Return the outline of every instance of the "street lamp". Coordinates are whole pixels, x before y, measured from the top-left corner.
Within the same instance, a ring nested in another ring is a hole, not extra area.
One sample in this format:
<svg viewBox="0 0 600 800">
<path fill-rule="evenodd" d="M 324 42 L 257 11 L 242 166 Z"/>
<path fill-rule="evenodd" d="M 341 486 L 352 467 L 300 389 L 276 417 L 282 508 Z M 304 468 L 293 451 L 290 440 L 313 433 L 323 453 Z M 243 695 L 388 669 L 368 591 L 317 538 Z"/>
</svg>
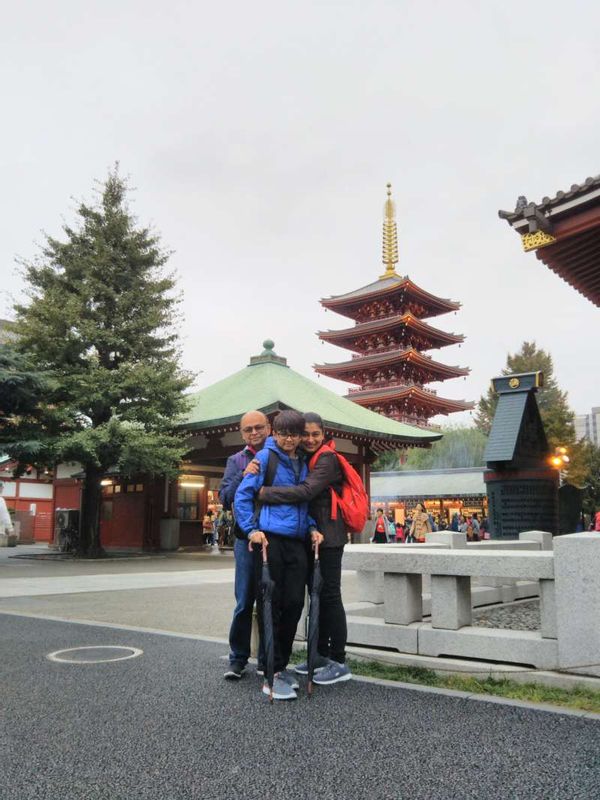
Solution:
<svg viewBox="0 0 600 800">
<path fill-rule="evenodd" d="M 554 453 L 549 460 L 551 465 L 559 471 L 559 484 L 562 485 L 564 476 L 563 471 L 569 463 L 570 461 L 567 448 L 563 446 L 559 446 L 555 448 Z"/>
</svg>

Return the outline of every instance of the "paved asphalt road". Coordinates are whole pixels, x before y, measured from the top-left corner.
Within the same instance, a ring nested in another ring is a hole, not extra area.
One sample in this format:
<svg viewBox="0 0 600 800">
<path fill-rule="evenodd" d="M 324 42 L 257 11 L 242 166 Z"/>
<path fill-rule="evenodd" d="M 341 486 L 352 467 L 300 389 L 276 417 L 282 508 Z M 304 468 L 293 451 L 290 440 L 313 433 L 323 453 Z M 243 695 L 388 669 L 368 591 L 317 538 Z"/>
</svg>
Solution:
<svg viewBox="0 0 600 800">
<path fill-rule="evenodd" d="M 600 723 L 591 720 L 359 682 L 317 690 L 314 698 L 269 706 L 253 673 L 234 686 L 222 680 L 224 646 L 213 643 L 128 631 L 0 615 L 0 796 L 2 800 L 61 799 L 144 800 L 225 799 L 229 800 L 335 798 L 346 800 L 484 798 L 587 800 L 600 796 Z M 141 657 L 114 663 L 76 665 L 53 663 L 45 655 L 61 648 L 92 645 L 124 645 L 144 649 Z"/>
</svg>

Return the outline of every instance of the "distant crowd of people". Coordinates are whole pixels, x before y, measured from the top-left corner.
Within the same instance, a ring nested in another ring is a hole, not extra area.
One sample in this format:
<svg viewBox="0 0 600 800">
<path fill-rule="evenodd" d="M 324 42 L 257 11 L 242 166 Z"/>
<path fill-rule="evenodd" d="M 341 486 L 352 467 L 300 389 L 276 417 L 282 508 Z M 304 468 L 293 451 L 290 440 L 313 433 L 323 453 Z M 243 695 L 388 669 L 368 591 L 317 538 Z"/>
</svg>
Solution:
<svg viewBox="0 0 600 800">
<path fill-rule="evenodd" d="M 229 510 L 222 509 L 216 513 L 209 508 L 203 519 L 203 538 L 204 544 L 213 546 L 218 545 L 219 548 L 229 547 L 233 547 L 234 539 L 233 527 L 234 523 L 232 512 Z"/>
<path fill-rule="evenodd" d="M 391 512 L 386 516 L 383 509 L 377 509 L 375 518 L 373 522 L 370 541 L 374 543 L 413 543 L 424 542 L 427 532 L 446 530 L 465 533 L 469 541 L 478 541 L 489 538 L 488 518 L 484 516 L 480 521 L 478 511 L 467 515 L 454 513 L 450 521 L 442 515 L 435 516 L 427 511 L 424 503 L 417 503 L 413 511 L 409 512 L 403 523 L 399 521 L 394 521 Z"/>
</svg>

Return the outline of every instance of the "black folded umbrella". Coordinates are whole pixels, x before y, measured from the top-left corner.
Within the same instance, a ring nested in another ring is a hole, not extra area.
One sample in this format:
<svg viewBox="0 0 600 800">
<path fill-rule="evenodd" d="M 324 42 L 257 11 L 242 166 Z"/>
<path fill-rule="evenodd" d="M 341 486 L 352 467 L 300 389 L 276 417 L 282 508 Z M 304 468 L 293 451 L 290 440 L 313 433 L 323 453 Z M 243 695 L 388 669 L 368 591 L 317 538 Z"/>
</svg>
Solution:
<svg viewBox="0 0 600 800">
<path fill-rule="evenodd" d="M 274 661 L 274 633 L 272 607 L 272 599 L 274 582 L 271 578 L 268 564 L 267 553 L 267 545 L 265 541 L 262 547 L 261 599 L 262 628 L 265 675 L 270 691 L 270 702 L 273 703 Z"/>
<path fill-rule="evenodd" d="M 320 594 L 322 586 L 322 579 L 319 558 L 319 545 L 316 543 L 310 595 L 309 619 L 307 640 L 308 652 L 307 664 L 308 668 L 308 679 L 307 690 L 309 695 L 312 694 L 314 670 L 318 654 L 317 648 L 319 632 Z"/>
</svg>

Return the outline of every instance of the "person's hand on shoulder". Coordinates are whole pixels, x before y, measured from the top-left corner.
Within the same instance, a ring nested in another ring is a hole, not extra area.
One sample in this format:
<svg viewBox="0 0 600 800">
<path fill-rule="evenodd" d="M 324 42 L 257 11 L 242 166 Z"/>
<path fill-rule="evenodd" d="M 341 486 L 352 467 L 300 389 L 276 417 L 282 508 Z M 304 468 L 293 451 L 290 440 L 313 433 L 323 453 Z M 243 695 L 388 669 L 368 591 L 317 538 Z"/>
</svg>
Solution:
<svg viewBox="0 0 600 800">
<path fill-rule="evenodd" d="M 260 462 L 256 458 L 249 462 L 249 463 L 243 472 L 244 476 L 248 474 L 257 475 L 260 473 Z"/>
</svg>

